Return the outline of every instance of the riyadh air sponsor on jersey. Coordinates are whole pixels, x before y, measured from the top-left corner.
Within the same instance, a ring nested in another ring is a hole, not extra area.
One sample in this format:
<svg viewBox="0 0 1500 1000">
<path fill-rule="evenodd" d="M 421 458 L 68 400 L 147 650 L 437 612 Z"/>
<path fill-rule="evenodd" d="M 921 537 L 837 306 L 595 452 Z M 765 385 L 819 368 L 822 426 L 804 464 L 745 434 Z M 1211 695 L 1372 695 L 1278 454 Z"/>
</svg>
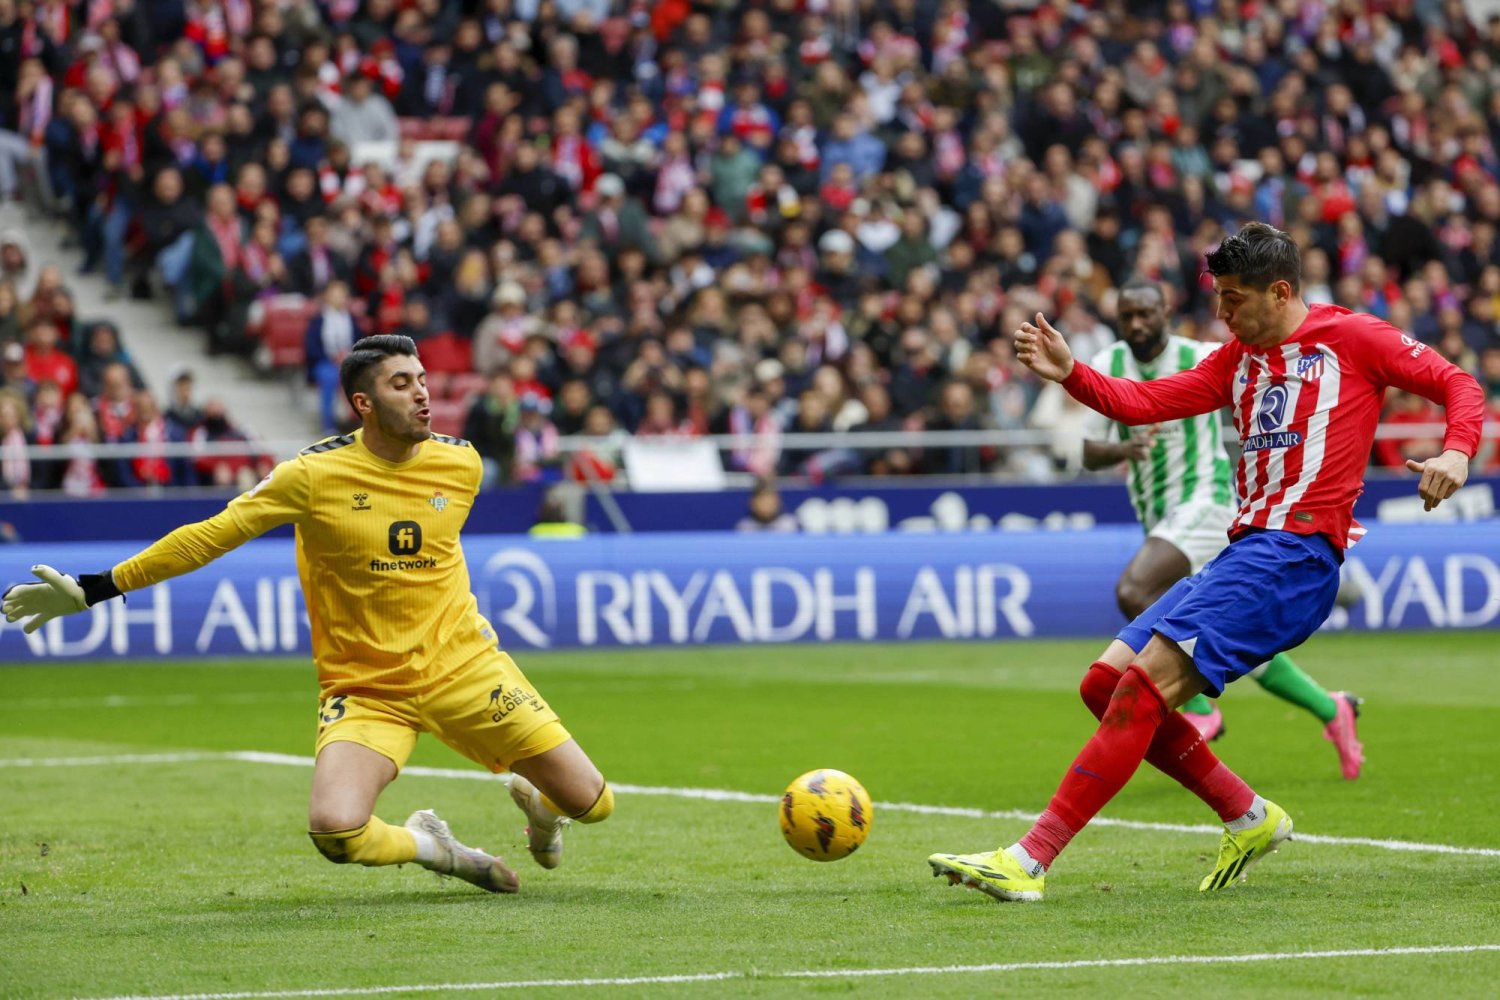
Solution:
<svg viewBox="0 0 1500 1000">
<path fill-rule="evenodd" d="M 1277 384 L 1267 388 L 1260 402 L 1255 421 L 1258 432 L 1247 437 L 1243 447 L 1246 452 L 1293 447 L 1302 443 L 1302 436 L 1299 432 L 1283 429 L 1287 414 L 1289 395 L 1285 385 Z"/>
</svg>

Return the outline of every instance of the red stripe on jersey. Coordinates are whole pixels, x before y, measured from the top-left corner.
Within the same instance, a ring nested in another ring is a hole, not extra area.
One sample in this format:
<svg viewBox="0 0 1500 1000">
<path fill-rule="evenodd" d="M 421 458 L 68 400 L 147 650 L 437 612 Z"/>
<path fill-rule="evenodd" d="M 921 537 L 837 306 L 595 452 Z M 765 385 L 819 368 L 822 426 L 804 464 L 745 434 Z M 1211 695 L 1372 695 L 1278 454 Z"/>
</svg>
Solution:
<svg viewBox="0 0 1500 1000">
<path fill-rule="evenodd" d="M 1244 354 L 1237 367 L 1237 389 L 1239 396 L 1234 412 L 1234 421 L 1242 443 L 1252 433 L 1253 413 L 1256 386 L 1260 365 L 1254 355 Z M 1236 471 L 1236 494 L 1242 498 L 1248 495 L 1247 476 L 1247 467 L 1254 458 L 1242 452 Z"/>
</svg>

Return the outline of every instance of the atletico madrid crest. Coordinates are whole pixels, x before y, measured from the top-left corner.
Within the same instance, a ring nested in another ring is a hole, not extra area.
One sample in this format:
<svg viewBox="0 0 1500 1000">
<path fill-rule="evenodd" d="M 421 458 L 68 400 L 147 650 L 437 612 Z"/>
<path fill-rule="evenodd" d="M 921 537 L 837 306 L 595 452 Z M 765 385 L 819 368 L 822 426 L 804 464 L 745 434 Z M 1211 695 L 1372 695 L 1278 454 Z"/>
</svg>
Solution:
<svg viewBox="0 0 1500 1000">
<path fill-rule="evenodd" d="M 429 503 L 440 513 L 444 511 L 448 503 L 448 500 L 441 491 L 434 491 L 433 496 L 429 499 Z"/>
<path fill-rule="evenodd" d="M 1296 366 L 1296 374 L 1301 381 L 1305 383 L 1317 382 L 1323 376 L 1325 369 L 1325 356 L 1321 351 L 1313 354 L 1301 355 Z"/>
</svg>

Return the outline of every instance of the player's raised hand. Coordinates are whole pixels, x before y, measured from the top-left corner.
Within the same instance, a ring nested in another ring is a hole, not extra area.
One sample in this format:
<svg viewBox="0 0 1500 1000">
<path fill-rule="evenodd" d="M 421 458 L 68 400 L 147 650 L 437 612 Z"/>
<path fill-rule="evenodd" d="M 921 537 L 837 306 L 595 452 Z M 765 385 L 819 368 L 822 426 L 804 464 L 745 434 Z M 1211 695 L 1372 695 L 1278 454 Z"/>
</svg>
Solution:
<svg viewBox="0 0 1500 1000">
<path fill-rule="evenodd" d="M 1017 357 L 1029 368 L 1045 379 L 1061 382 L 1073 371 L 1074 359 L 1065 339 L 1038 311 L 1035 324 L 1029 322 L 1023 323 L 1014 335 Z"/>
<path fill-rule="evenodd" d="M 12 623 L 25 619 L 22 630 L 27 634 L 32 634 L 52 619 L 85 610 L 88 605 L 83 589 L 74 578 L 45 565 L 34 565 L 31 572 L 42 582 L 13 585 L 6 590 L 0 602 L 6 621 Z"/>
<path fill-rule="evenodd" d="M 1417 490 L 1425 503 L 1424 509 L 1431 512 L 1444 500 L 1452 496 L 1467 480 L 1470 457 L 1457 450 L 1450 449 L 1435 458 L 1422 462 L 1407 460 L 1405 464 L 1409 471 L 1422 474 Z"/>
</svg>

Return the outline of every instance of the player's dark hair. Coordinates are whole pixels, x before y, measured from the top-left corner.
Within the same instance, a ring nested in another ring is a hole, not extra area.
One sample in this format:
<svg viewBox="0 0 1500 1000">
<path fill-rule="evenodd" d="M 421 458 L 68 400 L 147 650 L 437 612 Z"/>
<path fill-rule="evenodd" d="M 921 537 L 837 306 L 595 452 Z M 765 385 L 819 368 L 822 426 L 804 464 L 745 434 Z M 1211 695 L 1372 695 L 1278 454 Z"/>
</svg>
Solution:
<svg viewBox="0 0 1500 1000">
<path fill-rule="evenodd" d="M 1207 270 L 1212 276 L 1234 276 L 1246 287 L 1263 290 L 1276 281 L 1287 281 L 1295 294 L 1300 292 L 1301 261 L 1299 247 L 1287 234 L 1265 223 L 1253 222 L 1246 225 L 1206 256 Z"/>
<path fill-rule="evenodd" d="M 369 393 L 373 384 L 373 371 L 387 358 L 400 355 L 417 357 L 416 343 L 410 337 L 399 335 L 374 335 L 356 341 L 352 350 L 341 362 L 339 373 L 341 387 L 352 409 L 354 392 Z"/>
<path fill-rule="evenodd" d="M 1154 293 L 1163 306 L 1167 306 L 1168 300 L 1165 290 L 1159 283 L 1144 277 L 1137 276 L 1129 279 L 1123 283 L 1119 290 L 1119 295 L 1122 296 L 1128 293 L 1146 291 Z"/>
</svg>

